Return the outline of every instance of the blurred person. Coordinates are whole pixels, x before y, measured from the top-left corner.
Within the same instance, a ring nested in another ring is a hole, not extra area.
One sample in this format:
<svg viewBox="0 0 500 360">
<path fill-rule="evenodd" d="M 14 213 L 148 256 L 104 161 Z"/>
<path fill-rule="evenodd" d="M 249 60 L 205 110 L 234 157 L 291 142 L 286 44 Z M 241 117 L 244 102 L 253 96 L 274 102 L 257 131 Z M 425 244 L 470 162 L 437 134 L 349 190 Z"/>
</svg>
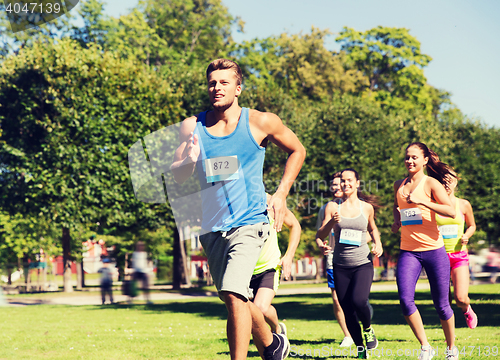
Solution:
<svg viewBox="0 0 500 360">
<path fill-rule="evenodd" d="M 486 256 L 486 263 L 484 266 L 484 270 L 487 272 L 491 272 L 490 282 L 492 283 L 496 283 L 497 277 L 497 272 L 500 271 L 500 255 L 497 250 L 492 245 L 489 249 L 489 251 Z"/>
<path fill-rule="evenodd" d="M 468 200 L 457 198 L 455 195 L 455 191 L 458 181 L 457 177 L 449 176 L 446 179 L 446 189 L 452 204 L 455 208 L 456 215 L 454 218 L 446 217 L 436 214 L 436 222 L 444 243 L 450 262 L 451 279 L 453 284 L 455 301 L 457 306 L 461 308 L 469 328 L 473 329 L 477 326 L 478 320 L 477 316 L 470 306 L 470 299 L 468 295 L 470 275 L 469 270 L 469 258 L 467 248 L 469 240 L 476 230 L 476 226 L 472 207 Z M 464 226 L 467 227 L 464 233 Z"/>
<path fill-rule="evenodd" d="M 142 241 L 138 241 L 134 252 L 132 256 L 133 274 L 133 278 L 137 283 L 141 282 L 142 286 L 140 289 L 143 291 L 145 299 L 149 305 L 151 303 L 149 293 L 149 282 L 147 260 L 147 254 L 144 242 Z"/>
<path fill-rule="evenodd" d="M 102 305 L 104 305 L 106 300 L 106 294 L 109 294 L 110 302 L 112 304 L 114 303 L 113 298 L 113 293 L 112 289 L 113 281 L 113 275 L 112 270 L 110 264 L 110 259 L 106 257 L 102 259 L 103 265 L 97 272 L 101 274 L 100 281 L 102 301 Z"/>
</svg>

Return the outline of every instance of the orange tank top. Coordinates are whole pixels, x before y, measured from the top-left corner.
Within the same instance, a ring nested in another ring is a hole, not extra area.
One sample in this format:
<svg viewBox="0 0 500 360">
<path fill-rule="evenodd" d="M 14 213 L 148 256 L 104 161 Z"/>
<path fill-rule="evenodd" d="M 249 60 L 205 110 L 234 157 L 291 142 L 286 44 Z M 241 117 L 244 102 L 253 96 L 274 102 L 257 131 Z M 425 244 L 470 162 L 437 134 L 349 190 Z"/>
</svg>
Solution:
<svg viewBox="0 0 500 360">
<path fill-rule="evenodd" d="M 408 251 L 425 251 L 434 250 L 443 247 L 444 243 L 437 226 L 435 212 L 424 206 L 406 202 L 408 194 L 403 194 L 403 186 L 406 180 L 401 183 L 397 193 L 397 200 L 401 218 L 401 240 L 400 249 Z M 426 199 L 432 202 L 431 195 L 425 192 L 425 183 L 428 176 L 424 176 L 413 192 L 415 196 L 421 199 Z"/>
</svg>

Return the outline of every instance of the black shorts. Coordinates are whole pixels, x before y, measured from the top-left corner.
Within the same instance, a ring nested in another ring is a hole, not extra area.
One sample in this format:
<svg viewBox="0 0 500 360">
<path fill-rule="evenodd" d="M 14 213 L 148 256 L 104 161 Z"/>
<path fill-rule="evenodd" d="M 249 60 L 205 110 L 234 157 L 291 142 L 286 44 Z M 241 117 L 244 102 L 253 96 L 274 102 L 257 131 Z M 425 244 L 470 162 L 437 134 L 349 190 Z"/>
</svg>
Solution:
<svg viewBox="0 0 500 360">
<path fill-rule="evenodd" d="M 253 292 L 254 298 L 259 288 L 268 288 L 273 290 L 277 292 L 281 275 L 281 267 L 279 267 L 279 272 L 275 269 L 271 269 L 267 270 L 262 273 L 252 276 L 250 283 L 250 288 Z"/>
</svg>

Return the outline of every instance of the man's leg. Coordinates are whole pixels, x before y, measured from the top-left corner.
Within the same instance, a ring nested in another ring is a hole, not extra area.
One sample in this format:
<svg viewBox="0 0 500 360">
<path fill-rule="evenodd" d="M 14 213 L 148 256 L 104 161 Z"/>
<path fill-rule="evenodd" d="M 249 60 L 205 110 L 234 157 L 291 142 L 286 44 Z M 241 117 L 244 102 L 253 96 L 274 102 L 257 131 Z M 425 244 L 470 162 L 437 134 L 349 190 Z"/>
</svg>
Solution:
<svg viewBox="0 0 500 360">
<path fill-rule="evenodd" d="M 272 301 L 275 297 L 275 293 L 273 289 L 267 288 L 259 288 L 253 302 L 261 311 L 264 316 L 265 320 L 270 327 L 272 332 L 279 333 L 279 321 L 276 309 L 271 305 Z"/>
<path fill-rule="evenodd" d="M 227 330 L 227 335 L 231 357 L 231 360 L 246 359 L 252 330 L 253 324 L 252 314 L 249 306 L 251 303 L 238 294 L 227 292 L 223 292 L 222 295 L 228 311 Z"/>
</svg>

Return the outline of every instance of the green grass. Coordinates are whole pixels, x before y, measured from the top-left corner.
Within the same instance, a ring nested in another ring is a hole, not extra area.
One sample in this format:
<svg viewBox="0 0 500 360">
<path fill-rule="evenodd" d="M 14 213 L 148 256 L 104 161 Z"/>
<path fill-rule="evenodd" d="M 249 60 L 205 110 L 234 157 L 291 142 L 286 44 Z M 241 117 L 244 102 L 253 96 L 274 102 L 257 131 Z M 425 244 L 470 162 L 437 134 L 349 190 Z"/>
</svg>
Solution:
<svg viewBox="0 0 500 360">
<path fill-rule="evenodd" d="M 170 301 L 152 305 L 76 306 L 54 306 L 46 305 L 0 308 L 0 359 L 195 359 L 204 360 L 229 358 L 225 329 L 227 312 L 223 304 L 216 298 L 195 298 L 189 301 Z M 338 346 L 343 337 L 341 331 L 333 316 L 330 294 L 279 296 L 274 301 L 280 317 L 287 324 L 292 350 L 290 358 L 311 359 L 329 359 L 342 358 Z M 500 347 L 500 285 L 475 285 L 469 289 L 474 309 L 478 314 L 480 326 L 473 330 L 468 329 L 459 309 L 455 305 L 457 346 L 468 351 L 459 359 L 493 359 L 493 346 Z M 372 292 L 370 298 L 375 311 L 373 325 L 380 343 L 379 350 L 384 352 L 378 359 L 416 359 L 417 356 L 397 356 L 396 353 L 418 349 L 419 345 L 401 314 L 397 293 L 393 292 Z M 419 291 L 416 295 L 416 301 L 423 318 L 427 335 L 432 346 L 439 349 L 439 359 L 444 359 L 444 337 L 428 291 Z M 259 359 L 256 349 L 252 344 L 249 348 L 249 359 Z M 486 346 L 490 346 L 490 356 L 485 355 Z M 389 350 L 395 355 L 387 357 Z M 476 346 L 474 350 L 467 346 Z"/>
</svg>

